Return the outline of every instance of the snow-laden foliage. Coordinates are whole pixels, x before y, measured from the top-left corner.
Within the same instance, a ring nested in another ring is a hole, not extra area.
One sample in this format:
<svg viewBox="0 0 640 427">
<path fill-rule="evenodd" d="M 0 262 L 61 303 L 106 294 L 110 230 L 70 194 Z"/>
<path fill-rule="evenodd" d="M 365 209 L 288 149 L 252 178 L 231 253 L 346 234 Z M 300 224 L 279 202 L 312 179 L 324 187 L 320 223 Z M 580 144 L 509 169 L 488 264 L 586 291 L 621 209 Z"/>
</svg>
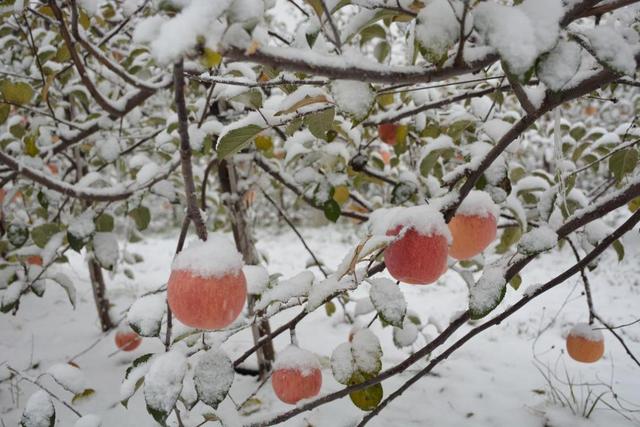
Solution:
<svg viewBox="0 0 640 427">
<path fill-rule="evenodd" d="M 194 369 L 194 381 L 198 399 L 215 409 L 225 398 L 233 383 L 234 375 L 234 371 L 232 362 L 226 354 L 222 350 L 216 349 L 212 349 L 201 355 Z"/>
<path fill-rule="evenodd" d="M 127 313 L 127 322 L 138 335 L 149 337 L 158 336 L 162 325 L 162 320 L 165 314 L 166 308 L 166 304 L 164 295 L 148 295 L 136 300 L 129 309 Z"/>
<path fill-rule="evenodd" d="M 175 350 L 158 356 L 152 361 L 144 380 L 144 395 L 148 411 L 158 422 L 163 423 L 171 412 L 179 396 L 183 386 L 183 380 L 186 372 L 187 364 L 186 356 Z"/>
<path fill-rule="evenodd" d="M 380 278 L 370 280 L 371 286 L 370 297 L 372 303 L 382 320 L 394 326 L 401 326 L 405 316 L 407 307 L 407 303 L 402 292 L 397 284 L 393 281 L 389 279 Z"/>
<path fill-rule="evenodd" d="M 23 413 L 20 422 L 21 427 L 53 427 L 55 423 L 56 412 L 51 398 L 48 393 L 43 390 L 38 390 L 30 396 L 27 402 Z"/>
</svg>

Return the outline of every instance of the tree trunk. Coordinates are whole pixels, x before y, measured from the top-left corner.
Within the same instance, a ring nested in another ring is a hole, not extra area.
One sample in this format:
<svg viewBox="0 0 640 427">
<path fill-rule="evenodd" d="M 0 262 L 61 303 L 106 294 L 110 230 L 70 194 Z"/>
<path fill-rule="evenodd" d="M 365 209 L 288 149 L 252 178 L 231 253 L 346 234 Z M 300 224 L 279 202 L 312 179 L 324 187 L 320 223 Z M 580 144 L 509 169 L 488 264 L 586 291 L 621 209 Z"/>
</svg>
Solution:
<svg viewBox="0 0 640 427">
<path fill-rule="evenodd" d="M 218 174 L 223 191 L 229 195 L 226 203 L 230 212 L 230 216 L 234 238 L 237 248 L 242 255 L 246 264 L 251 265 L 255 265 L 259 264 L 259 258 L 255 247 L 251 238 L 251 234 L 249 226 L 247 222 L 245 209 L 241 195 L 238 193 L 236 169 L 233 160 L 222 160 L 219 165 L 218 170 Z M 274 349 L 271 340 L 259 348 L 256 353 L 258 360 L 259 373 L 262 380 L 268 374 L 275 357 Z M 252 326 L 252 331 L 254 343 L 257 343 L 260 338 L 269 335 L 271 331 L 270 325 L 268 319 L 262 319 Z M 248 308 L 250 316 L 254 315 L 255 296 L 249 294 L 248 299 Z"/>
<path fill-rule="evenodd" d="M 114 326 L 109 314 L 110 303 L 106 295 L 106 289 L 101 267 L 97 261 L 91 256 L 88 261 L 88 265 L 92 287 L 98 315 L 100 322 L 102 331 L 107 331 L 113 328 Z"/>
</svg>

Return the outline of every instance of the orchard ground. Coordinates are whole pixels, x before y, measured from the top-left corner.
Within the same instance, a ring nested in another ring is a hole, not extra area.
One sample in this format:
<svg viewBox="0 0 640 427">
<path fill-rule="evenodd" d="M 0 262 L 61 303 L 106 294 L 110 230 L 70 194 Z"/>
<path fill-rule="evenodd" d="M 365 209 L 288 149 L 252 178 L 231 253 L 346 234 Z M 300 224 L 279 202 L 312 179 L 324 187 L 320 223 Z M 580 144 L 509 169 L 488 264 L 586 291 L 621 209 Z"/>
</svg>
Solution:
<svg viewBox="0 0 640 427">
<path fill-rule="evenodd" d="M 538 368 L 556 373 L 561 380 L 592 385 L 573 388 L 581 404 L 590 391 L 599 395 L 611 386 L 627 410 L 640 410 L 640 378 L 636 367 L 610 332 L 604 331 L 606 347 L 604 359 L 592 365 L 580 364 L 570 359 L 564 349 L 566 334 L 575 323 L 587 321 L 587 308 L 579 275 L 534 301 L 503 323 L 474 338 L 372 420 L 370 426 L 395 426 L 426 425 L 440 427 L 467 425 L 480 426 L 638 426 L 640 412 L 616 412 L 600 403 L 589 419 L 573 416 L 569 409 L 550 402 L 548 385 Z M 62 289 L 50 284 L 43 298 L 28 296 L 15 316 L 0 316 L 0 426 L 15 426 L 27 399 L 36 388 L 27 383 L 8 379 L 7 365 L 35 377 L 57 363 L 68 361 L 103 336 L 100 332 L 83 255 L 71 254 L 71 267 L 64 266 L 78 289 L 77 308 L 73 311 Z M 93 396 L 75 405 L 79 412 L 100 414 L 104 426 L 137 427 L 157 425 L 146 413 L 142 389 L 129 401 L 129 411 L 120 406 L 118 392 L 125 370 L 135 358 L 145 353 L 163 351 L 158 339 L 147 339 L 132 353 L 116 353 L 113 330 L 86 353 L 73 359 L 86 375 L 87 386 L 96 390 Z M 636 320 L 640 295 L 640 237 L 636 230 L 625 237 L 626 256 L 619 266 L 614 250 L 608 250 L 596 271 L 589 272 L 597 312 L 614 326 Z M 127 244 L 127 250 L 143 255 L 145 261 L 134 265 L 134 281 L 119 272 L 107 280 L 114 313 L 122 313 L 141 293 L 158 288 L 167 280 L 175 246 L 175 234 L 154 236 L 140 243 Z M 467 285 L 451 270 L 435 284 L 424 286 L 401 285 L 411 311 L 416 312 L 427 326 L 413 348 L 437 334 L 434 324 L 444 328 L 454 314 L 467 307 Z M 343 387 L 333 379 L 327 362 L 334 347 L 347 340 L 352 326 L 346 323 L 340 305 L 328 322 L 325 310 L 317 310 L 298 325 L 297 336 L 301 346 L 319 355 L 323 365 L 322 395 Z M 268 271 L 288 277 L 304 269 L 308 256 L 293 233 L 285 229 L 257 229 L 258 248 L 269 256 Z M 355 229 L 345 225 L 301 229 L 309 244 L 327 266 L 334 268 L 357 238 Z M 495 312 L 519 299 L 528 286 L 546 281 L 574 263 L 569 247 L 542 256 L 524 270 L 522 287 L 517 291 L 509 288 L 504 302 Z M 287 426 L 354 426 L 364 414 L 345 398 L 287 421 Z M 238 416 L 229 397 L 218 410 L 227 425 L 246 424 L 292 408 L 278 401 L 268 383 L 255 396 L 261 404 L 254 413 Z M 405 358 L 412 348 L 397 349 L 392 342 L 392 327 L 383 328 L 377 320 L 372 326 L 383 343 L 385 369 Z M 237 375 L 229 396 L 237 403 L 244 401 L 257 386 L 256 379 Z M 252 345 L 249 330 L 232 337 L 224 346 L 232 359 Z M 634 353 L 640 353 L 640 323 L 618 330 Z M 383 383 L 386 397 L 422 365 L 415 365 L 408 371 Z M 59 426 L 71 426 L 77 417 L 56 402 Z M 68 401 L 72 397 L 45 375 L 40 381 Z M 300 312 L 297 306 L 273 318 L 273 328 Z M 197 413 L 212 412 L 201 404 L 185 423 L 192 426 L 203 420 Z M 274 341 L 276 349 L 283 349 L 290 339 L 285 333 Z M 358 323 L 365 326 L 374 315 L 374 311 L 356 318 Z M 556 389 L 569 395 L 569 387 L 554 379 Z M 617 408 L 610 392 L 602 399 Z M 367 297 L 366 289 L 357 289 L 355 297 Z M 353 314 L 354 303 L 347 306 Z"/>
</svg>

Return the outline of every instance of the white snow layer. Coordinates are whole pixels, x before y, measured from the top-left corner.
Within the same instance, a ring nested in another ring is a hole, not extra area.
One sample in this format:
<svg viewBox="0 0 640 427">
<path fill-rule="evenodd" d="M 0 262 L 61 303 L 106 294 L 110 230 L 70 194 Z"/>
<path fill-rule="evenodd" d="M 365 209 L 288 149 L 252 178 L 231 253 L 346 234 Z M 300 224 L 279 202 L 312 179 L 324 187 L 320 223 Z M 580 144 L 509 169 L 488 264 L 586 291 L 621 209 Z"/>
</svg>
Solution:
<svg viewBox="0 0 640 427">
<path fill-rule="evenodd" d="M 312 374 L 314 370 L 320 370 L 321 366 L 316 355 L 295 345 L 291 344 L 282 351 L 278 352 L 276 360 L 274 364 L 274 370 L 278 370 L 289 369 L 301 371 L 302 376 L 308 376 Z"/>
<path fill-rule="evenodd" d="M 442 215 L 439 211 L 428 205 L 416 205 L 418 206 L 406 207 L 384 208 L 375 210 L 370 216 L 370 231 L 375 235 L 385 235 L 388 230 L 391 230 L 399 226 L 409 229 L 413 229 L 418 233 L 427 236 L 435 234 L 443 236 L 451 243 L 451 235 Z"/>
<path fill-rule="evenodd" d="M 499 208 L 487 192 L 472 190 L 467 196 L 460 205 L 456 211 L 456 214 L 467 216 L 474 216 L 485 217 L 492 216 L 497 220 L 499 212 Z"/>
<path fill-rule="evenodd" d="M 221 277 L 227 274 L 235 273 L 242 269 L 243 265 L 243 260 L 242 256 L 231 241 L 221 233 L 210 233 L 206 242 L 198 240 L 192 242 L 189 246 L 178 254 L 173 262 L 172 270 L 185 270 L 195 275 L 203 277 Z"/>
<path fill-rule="evenodd" d="M 604 337 L 600 329 L 595 329 L 593 326 L 586 323 L 578 323 L 570 330 L 569 335 L 571 336 L 583 338 L 590 341 L 603 341 Z"/>
</svg>

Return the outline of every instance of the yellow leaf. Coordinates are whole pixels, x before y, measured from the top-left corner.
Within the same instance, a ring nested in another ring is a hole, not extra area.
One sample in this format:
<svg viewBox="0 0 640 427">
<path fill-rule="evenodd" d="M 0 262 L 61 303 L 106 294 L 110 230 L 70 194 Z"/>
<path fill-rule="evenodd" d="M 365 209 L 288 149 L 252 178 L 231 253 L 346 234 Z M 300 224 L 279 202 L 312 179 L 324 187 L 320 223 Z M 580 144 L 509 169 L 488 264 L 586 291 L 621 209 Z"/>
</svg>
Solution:
<svg viewBox="0 0 640 427">
<path fill-rule="evenodd" d="M 203 64 L 206 68 L 212 68 L 216 67 L 220 64 L 222 59 L 222 55 L 218 52 L 212 50 L 208 48 L 205 48 L 201 60 Z"/>
<path fill-rule="evenodd" d="M 343 205 L 349 198 L 349 191 L 348 187 L 343 185 L 344 186 L 337 186 L 334 191 L 333 198 L 338 204 Z"/>
<path fill-rule="evenodd" d="M 306 96 L 301 100 L 297 102 L 287 109 L 280 111 L 275 115 L 285 114 L 293 112 L 305 106 L 317 103 L 324 103 L 329 102 L 325 95 L 317 95 L 315 96 Z"/>
</svg>

